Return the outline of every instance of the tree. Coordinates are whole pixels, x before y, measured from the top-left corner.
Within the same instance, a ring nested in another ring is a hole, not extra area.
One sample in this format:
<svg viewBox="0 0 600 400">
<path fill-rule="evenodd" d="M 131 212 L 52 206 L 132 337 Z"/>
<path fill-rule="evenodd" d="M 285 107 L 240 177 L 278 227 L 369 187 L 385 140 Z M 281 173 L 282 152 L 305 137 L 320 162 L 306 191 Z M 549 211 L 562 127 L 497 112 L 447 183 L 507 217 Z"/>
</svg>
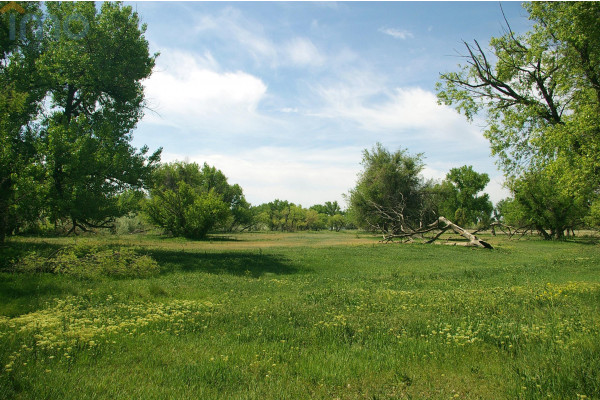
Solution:
<svg viewBox="0 0 600 400">
<path fill-rule="evenodd" d="M 486 186 L 489 182 L 488 174 L 475 172 L 471 166 L 463 166 L 459 168 L 452 168 L 448 173 L 444 182 L 439 186 L 439 190 L 443 192 L 445 196 L 441 200 L 440 211 L 440 215 L 450 216 L 457 224 L 462 226 L 473 224 L 481 223 L 485 224 L 490 222 L 493 206 L 489 199 L 489 195 L 485 193 L 478 195 Z"/>
<path fill-rule="evenodd" d="M 310 209 L 318 212 L 318 214 L 322 216 L 323 224 L 318 224 L 318 226 L 323 225 L 323 230 L 326 226 L 331 230 L 340 231 L 345 225 L 346 219 L 342 210 L 337 201 L 332 202 L 328 201 L 323 204 L 317 204 L 310 207 Z"/>
<path fill-rule="evenodd" d="M 231 214 L 229 219 L 221 224 L 224 230 L 232 231 L 237 228 L 241 227 L 245 228 L 252 223 L 252 214 L 250 210 L 250 205 L 246 200 L 241 187 L 237 184 L 229 185 L 227 178 L 223 173 L 215 167 L 211 167 L 206 163 L 204 163 L 201 172 L 202 177 L 199 183 L 206 192 L 213 190 L 221 196 L 223 201 L 228 204 Z"/>
<path fill-rule="evenodd" d="M 402 231 L 413 230 L 424 223 L 425 183 L 420 174 L 423 168 L 422 155 L 409 155 L 406 150 L 401 150 L 391 153 L 378 143 L 371 151 L 364 150 L 362 163 L 364 170 L 359 176 L 356 187 L 349 192 L 349 202 L 353 212 L 353 216 L 360 227 L 384 232 L 384 234 L 395 234 Z"/>
<path fill-rule="evenodd" d="M 589 208 L 589 204 L 586 199 L 573 194 L 565 194 L 558 189 L 559 178 L 546 169 L 538 171 L 529 171 L 519 178 L 512 180 L 509 185 L 514 196 L 514 200 L 507 203 L 504 207 L 505 218 L 509 219 L 510 223 L 520 227 L 529 226 L 536 230 L 546 239 L 559 239 L 563 237 L 565 230 L 571 230 L 583 223 L 583 219 Z"/>
<path fill-rule="evenodd" d="M 334 231 L 338 232 L 343 228 L 346 226 L 347 220 L 346 222 L 346 218 L 342 213 L 338 213 L 328 217 L 328 224 L 331 230 L 336 230 Z"/>
<path fill-rule="evenodd" d="M 160 150 L 149 156 L 147 146 L 138 151 L 130 145 L 132 131 L 143 114 L 144 100 L 142 80 L 150 76 L 157 55 L 150 56 L 144 33 L 146 29 L 130 6 L 124 6 L 120 3 L 103 2 L 99 12 L 94 3 L 78 2 L 51 3 L 46 4 L 47 12 L 54 16 L 45 21 L 43 49 L 38 65 L 49 99 L 49 107 L 42 121 L 42 143 L 38 150 L 43 155 L 46 172 L 47 194 L 46 200 L 52 221 L 70 221 L 74 232 L 76 228 L 107 227 L 116 218 L 130 211 L 119 207 L 119 194 L 129 190 L 141 190 L 160 158 Z M 65 29 L 65 21 L 69 22 L 69 29 Z"/>
<path fill-rule="evenodd" d="M 476 41 L 472 44 L 464 42 L 467 53 L 464 57 L 466 63 L 459 71 L 442 74 L 438 89 L 438 98 L 441 103 L 454 106 L 470 120 L 481 111 L 485 111 L 488 124 L 485 135 L 490 141 L 493 154 L 498 156 L 500 164 L 509 178 L 517 178 L 528 171 L 548 170 L 559 182 L 552 186 L 563 195 L 593 199 L 600 189 L 600 2 L 532 2 L 524 5 L 533 23 L 532 30 L 522 35 L 517 35 L 508 24 L 504 35 L 490 40 L 491 55 Z"/>
<path fill-rule="evenodd" d="M 11 37 L 11 19 L 13 19 L 15 28 L 21 26 L 23 16 L 14 10 L 0 14 L 0 244 L 26 221 L 36 219 L 39 213 L 39 193 L 36 181 L 40 173 L 40 162 L 35 150 L 39 137 L 32 122 L 39 111 L 45 93 L 43 86 L 39 84 L 39 77 L 36 67 L 40 54 L 39 44 L 35 40 L 35 25 L 31 23 L 25 25 L 18 35 Z M 26 2 L 21 5 L 27 15 L 39 16 L 41 12 L 39 4 Z M 0 2 L 0 8 L 5 7 L 8 2 Z"/>
<path fill-rule="evenodd" d="M 202 239 L 215 227 L 226 222 L 231 216 L 231 203 L 224 200 L 223 193 L 229 190 L 229 185 L 220 180 L 222 172 L 214 169 L 205 164 L 201 170 L 197 163 L 177 162 L 163 165 L 154 172 L 153 183 L 145 210 L 151 221 L 173 235 L 197 239 Z M 215 177 L 220 177 L 216 181 Z"/>
</svg>

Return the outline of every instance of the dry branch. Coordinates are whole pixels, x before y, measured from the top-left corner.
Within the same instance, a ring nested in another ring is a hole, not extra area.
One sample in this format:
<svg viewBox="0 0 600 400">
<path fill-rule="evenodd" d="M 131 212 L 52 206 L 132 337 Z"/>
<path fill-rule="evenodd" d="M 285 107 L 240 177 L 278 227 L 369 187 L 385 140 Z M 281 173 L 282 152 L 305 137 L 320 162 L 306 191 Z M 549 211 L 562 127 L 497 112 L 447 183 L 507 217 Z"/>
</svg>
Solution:
<svg viewBox="0 0 600 400">
<path fill-rule="evenodd" d="M 442 234 L 449 230 L 451 230 L 468 240 L 466 243 L 455 243 L 455 245 L 459 245 L 477 247 L 492 249 L 493 247 L 488 243 L 478 238 L 463 228 L 457 225 L 444 217 L 439 217 L 436 221 L 428 225 L 418 229 L 405 230 L 399 233 L 393 234 L 388 234 L 384 235 L 383 242 L 391 242 L 396 238 L 413 240 L 415 237 L 424 238 L 424 234 L 431 232 L 438 231 L 432 238 L 425 241 L 426 244 L 434 243 Z"/>
</svg>

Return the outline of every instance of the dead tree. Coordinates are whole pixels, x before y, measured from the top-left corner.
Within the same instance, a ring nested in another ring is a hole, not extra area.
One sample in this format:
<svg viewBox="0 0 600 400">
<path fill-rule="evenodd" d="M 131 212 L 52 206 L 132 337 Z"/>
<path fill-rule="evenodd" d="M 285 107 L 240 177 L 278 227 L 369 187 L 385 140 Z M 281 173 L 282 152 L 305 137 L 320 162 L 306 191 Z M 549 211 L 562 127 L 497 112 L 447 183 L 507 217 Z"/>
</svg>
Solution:
<svg viewBox="0 0 600 400">
<path fill-rule="evenodd" d="M 433 243 L 440 238 L 440 236 L 449 230 L 451 230 L 468 240 L 468 242 L 453 242 L 452 245 L 459 245 L 492 249 L 493 247 L 488 243 L 480 239 L 476 236 L 442 216 L 432 223 L 421 228 L 394 234 L 389 234 L 384 236 L 384 242 L 390 242 L 397 238 L 412 242 L 415 237 L 423 239 L 425 244 L 429 244 Z M 434 236 L 427 239 L 424 235 L 431 232 L 436 232 Z"/>
</svg>

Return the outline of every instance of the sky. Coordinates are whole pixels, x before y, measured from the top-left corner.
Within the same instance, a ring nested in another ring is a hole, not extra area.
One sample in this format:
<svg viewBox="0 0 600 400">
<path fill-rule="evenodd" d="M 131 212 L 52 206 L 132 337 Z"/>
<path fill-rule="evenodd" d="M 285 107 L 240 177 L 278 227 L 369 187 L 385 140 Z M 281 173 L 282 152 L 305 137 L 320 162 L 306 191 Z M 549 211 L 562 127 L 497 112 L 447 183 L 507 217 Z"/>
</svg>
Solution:
<svg viewBox="0 0 600 400">
<path fill-rule="evenodd" d="M 362 152 L 380 142 L 390 151 L 405 149 L 411 154 L 423 153 L 426 166 L 422 174 L 427 178 L 442 179 L 451 168 L 472 165 L 476 171 L 487 173 L 492 180 L 485 189 L 494 203 L 510 194 L 502 187 L 503 179 L 482 133 L 485 128 L 483 116 L 470 123 L 452 108 L 436 104 L 435 85 L 441 73 L 457 70 L 464 41 L 488 44 L 490 37 L 502 35 L 504 23 L 501 6 L 514 31 L 525 32 L 531 26 L 519 2 L 173 2 L 136 2 L 131 4 L 147 27 L 146 35 L 151 51 L 160 53 L 152 76 L 144 82 L 147 104 L 145 116 L 135 129 L 133 144 L 137 147 L 163 148 L 162 162 L 181 161 L 207 163 L 223 171 L 231 184 L 240 183 L 249 202 L 256 205 L 279 198 L 307 207 L 333 200 L 345 205 L 343 195 L 353 187 L 361 170 Z"/>
</svg>

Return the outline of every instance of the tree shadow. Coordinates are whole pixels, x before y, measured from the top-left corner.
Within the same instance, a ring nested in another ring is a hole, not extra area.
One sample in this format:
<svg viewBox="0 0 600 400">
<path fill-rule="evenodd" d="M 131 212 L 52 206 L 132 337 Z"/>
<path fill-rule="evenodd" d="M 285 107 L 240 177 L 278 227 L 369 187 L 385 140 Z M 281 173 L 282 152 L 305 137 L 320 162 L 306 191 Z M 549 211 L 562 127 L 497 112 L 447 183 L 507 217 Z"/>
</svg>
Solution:
<svg viewBox="0 0 600 400">
<path fill-rule="evenodd" d="M 167 274 L 175 272 L 192 272 L 199 271 L 214 274 L 227 274 L 239 276 L 249 276 L 257 278 L 267 273 L 280 275 L 300 273 L 306 270 L 293 265 L 289 260 L 282 256 L 268 255 L 246 252 L 221 252 L 217 253 L 199 252 L 192 252 L 161 250 L 147 250 L 147 254 L 157 261 L 161 267 L 161 274 Z"/>
<path fill-rule="evenodd" d="M 0 315 L 13 317 L 35 311 L 46 306 L 49 300 L 59 297 L 66 294 L 76 294 L 77 292 L 68 281 L 62 280 L 51 274 L 10 274 L 4 273 L 0 275 Z"/>
<path fill-rule="evenodd" d="M 208 243 L 217 242 L 238 242 L 241 240 L 228 234 L 211 234 L 202 239 L 195 239 L 187 238 L 179 236 L 175 236 L 168 234 L 161 234 L 156 237 L 158 240 L 172 242 L 194 243 L 199 242 L 210 242 Z"/>
<path fill-rule="evenodd" d="M 56 251 L 64 246 L 62 245 L 44 242 L 26 242 L 8 241 L 0 247 L 0 272 L 12 272 L 12 268 L 15 262 L 27 255 L 35 252 L 41 256 L 48 256 L 56 252 Z"/>
</svg>

